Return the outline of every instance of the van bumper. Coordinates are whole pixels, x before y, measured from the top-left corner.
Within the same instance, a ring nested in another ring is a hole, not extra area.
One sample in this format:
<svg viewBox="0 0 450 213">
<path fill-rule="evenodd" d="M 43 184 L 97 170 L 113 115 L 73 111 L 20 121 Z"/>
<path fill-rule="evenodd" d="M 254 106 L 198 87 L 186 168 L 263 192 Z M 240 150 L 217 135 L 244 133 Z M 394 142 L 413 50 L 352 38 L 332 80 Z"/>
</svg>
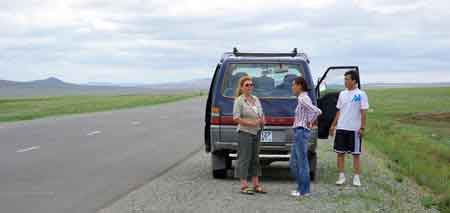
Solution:
<svg viewBox="0 0 450 213">
<path fill-rule="evenodd" d="M 276 131 L 279 133 L 275 135 L 274 142 L 261 142 L 260 147 L 260 157 L 264 158 L 265 155 L 284 155 L 289 154 L 293 141 L 293 131 L 291 127 L 267 126 L 266 129 Z M 227 151 L 230 153 L 235 153 L 238 148 L 236 126 L 211 126 L 211 147 L 213 152 L 220 151 Z M 316 152 L 317 143 L 318 129 L 314 127 L 311 132 L 311 137 L 309 141 L 309 146 L 308 148 L 309 152 Z M 266 157 L 270 159 L 270 156 Z M 283 132 L 282 134 L 279 132 Z"/>
</svg>

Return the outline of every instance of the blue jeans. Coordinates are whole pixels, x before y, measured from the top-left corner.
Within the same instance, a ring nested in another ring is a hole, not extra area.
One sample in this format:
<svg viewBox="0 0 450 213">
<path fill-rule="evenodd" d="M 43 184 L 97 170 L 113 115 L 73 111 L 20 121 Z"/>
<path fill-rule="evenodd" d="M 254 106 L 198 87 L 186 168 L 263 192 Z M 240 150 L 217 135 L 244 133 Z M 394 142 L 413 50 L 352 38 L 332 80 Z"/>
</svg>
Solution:
<svg viewBox="0 0 450 213">
<path fill-rule="evenodd" d="M 297 189 L 300 193 L 302 195 L 310 193 L 310 171 L 307 152 L 308 152 L 308 141 L 310 137 L 310 130 L 303 128 L 294 128 L 294 137 L 295 141 L 291 148 L 291 156 L 289 164 L 292 175 L 295 177 L 298 187 Z"/>
</svg>

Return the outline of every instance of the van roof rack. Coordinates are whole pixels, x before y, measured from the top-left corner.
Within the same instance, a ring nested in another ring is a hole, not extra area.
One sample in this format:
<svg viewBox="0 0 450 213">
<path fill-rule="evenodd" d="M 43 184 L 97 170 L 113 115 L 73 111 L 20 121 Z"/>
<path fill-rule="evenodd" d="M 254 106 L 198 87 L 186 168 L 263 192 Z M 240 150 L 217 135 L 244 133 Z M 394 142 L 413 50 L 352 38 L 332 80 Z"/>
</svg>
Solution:
<svg viewBox="0 0 450 213">
<path fill-rule="evenodd" d="M 239 52 L 237 48 L 235 46 L 233 49 L 233 55 L 238 56 L 242 56 L 259 57 L 293 57 L 297 56 L 297 48 L 294 48 L 292 52 L 288 53 L 251 53 Z"/>
<path fill-rule="evenodd" d="M 237 48 L 235 46 L 233 49 L 233 52 L 230 52 L 224 53 L 221 61 L 222 61 L 226 58 L 233 56 L 240 57 L 294 57 L 301 57 L 308 63 L 310 63 L 309 57 L 305 54 L 307 53 L 299 52 L 298 52 L 297 48 L 294 48 L 292 52 L 286 53 L 255 53 L 243 52 L 239 52 Z"/>
</svg>

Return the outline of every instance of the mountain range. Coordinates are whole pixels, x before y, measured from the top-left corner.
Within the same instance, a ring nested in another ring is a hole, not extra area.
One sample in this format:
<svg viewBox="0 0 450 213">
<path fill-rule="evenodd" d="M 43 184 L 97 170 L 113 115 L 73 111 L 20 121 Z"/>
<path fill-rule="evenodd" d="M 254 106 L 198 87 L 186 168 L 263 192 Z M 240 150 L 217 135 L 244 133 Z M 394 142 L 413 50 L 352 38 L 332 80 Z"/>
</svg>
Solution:
<svg viewBox="0 0 450 213">
<path fill-rule="evenodd" d="M 74 95 L 114 95 L 158 93 L 190 92 L 197 91 L 207 91 L 211 83 L 211 79 L 203 78 L 177 82 L 154 84 L 124 83 L 92 82 L 84 84 L 79 84 L 69 83 L 54 77 L 51 77 L 46 79 L 40 80 L 21 82 L 18 81 L 0 80 L 0 97 L 16 97 L 39 96 L 51 96 Z M 415 83 L 372 83 L 364 84 L 362 88 L 384 88 L 407 87 L 443 87 L 450 86 L 450 82 L 444 82 L 440 83 L 423 83 L 419 84 Z"/>
<path fill-rule="evenodd" d="M 95 82 L 84 84 L 75 84 L 66 82 L 54 77 L 41 80 L 29 81 L 24 82 L 5 80 L 0 80 L 0 97 L 15 97 L 38 96 L 51 96 L 74 95 L 113 95 L 132 94 L 155 93 L 164 93 L 182 92 L 203 91 L 208 89 L 210 83 L 210 79 L 197 79 L 179 82 L 158 84 L 123 84 Z"/>
</svg>

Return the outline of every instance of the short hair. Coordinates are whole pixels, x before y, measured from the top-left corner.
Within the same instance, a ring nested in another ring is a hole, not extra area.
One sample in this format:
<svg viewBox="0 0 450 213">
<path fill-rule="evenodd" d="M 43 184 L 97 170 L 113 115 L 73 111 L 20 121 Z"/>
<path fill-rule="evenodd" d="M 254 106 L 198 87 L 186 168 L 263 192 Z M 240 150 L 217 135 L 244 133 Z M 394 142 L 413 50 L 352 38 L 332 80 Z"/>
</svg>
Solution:
<svg viewBox="0 0 450 213">
<path fill-rule="evenodd" d="M 303 77 L 298 77 L 294 79 L 294 82 L 296 85 L 300 85 L 301 86 L 303 91 L 309 91 L 309 89 L 308 85 L 306 81 Z"/>
<path fill-rule="evenodd" d="M 344 76 L 345 76 L 349 75 L 351 79 L 352 80 L 353 80 L 357 81 L 358 77 L 358 73 L 354 70 L 350 70 L 350 71 L 345 72 Z"/>
</svg>

